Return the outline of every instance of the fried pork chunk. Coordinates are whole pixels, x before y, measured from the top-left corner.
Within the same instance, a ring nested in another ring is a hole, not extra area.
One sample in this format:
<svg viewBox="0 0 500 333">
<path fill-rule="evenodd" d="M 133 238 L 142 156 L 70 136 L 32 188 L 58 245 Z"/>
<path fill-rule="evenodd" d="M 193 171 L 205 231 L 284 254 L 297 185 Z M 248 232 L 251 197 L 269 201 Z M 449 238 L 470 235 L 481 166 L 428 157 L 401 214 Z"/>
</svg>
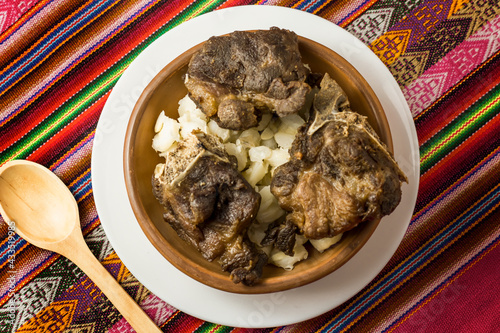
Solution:
<svg viewBox="0 0 500 333">
<path fill-rule="evenodd" d="M 256 216 L 260 203 L 260 195 L 254 190 L 237 170 L 235 159 L 226 153 L 223 146 L 217 138 L 198 131 L 194 131 L 189 137 L 179 143 L 178 147 L 167 155 L 166 163 L 158 166 L 152 179 L 154 195 L 164 207 L 164 218 L 174 229 L 182 239 L 191 244 L 209 261 L 218 260 L 223 270 L 230 272 L 233 282 L 248 285 L 255 284 L 261 276 L 263 267 L 267 261 L 267 256 L 255 247 L 246 237 L 246 230 Z"/>
<path fill-rule="evenodd" d="M 321 89 L 315 97 L 311 118 L 299 131 L 290 150 L 291 160 L 277 168 L 272 179 L 271 191 L 278 198 L 280 206 L 287 211 L 286 221 L 282 225 L 276 226 L 270 232 L 278 241 L 275 246 L 281 246 L 284 252 L 290 252 L 289 243 L 284 238 L 290 234 L 290 228 L 296 227 L 300 233 L 311 239 L 318 239 L 337 235 L 353 228 L 362 222 L 380 218 L 391 213 L 399 203 L 401 198 L 401 183 L 407 180 L 390 153 L 363 116 L 351 111 L 345 94 L 337 83 L 326 74 L 321 83 Z"/>
<path fill-rule="evenodd" d="M 202 49 L 191 58 L 185 78 L 185 84 L 191 97 L 205 114 L 215 120 L 220 127 L 236 130 L 242 130 L 257 126 L 261 113 L 268 112 L 273 112 L 281 117 L 298 112 L 305 104 L 306 96 L 311 90 L 310 86 L 305 82 L 310 71 L 302 63 L 298 45 L 298 39 L 296 33 L 274 27 L 269 30 L 247 31 L 237 31 L 224 36 L 212 37 L 204 44 Z"/>
</svg>

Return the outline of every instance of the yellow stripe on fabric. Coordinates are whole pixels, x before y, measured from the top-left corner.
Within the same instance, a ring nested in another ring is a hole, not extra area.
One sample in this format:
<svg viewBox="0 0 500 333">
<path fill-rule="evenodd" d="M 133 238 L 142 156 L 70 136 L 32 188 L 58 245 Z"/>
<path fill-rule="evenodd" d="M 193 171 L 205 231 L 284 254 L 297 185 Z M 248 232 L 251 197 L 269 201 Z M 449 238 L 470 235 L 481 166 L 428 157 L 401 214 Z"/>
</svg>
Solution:
<svg viewBox="0 0 500 333">
<path fill-rule="evenodd" d="M 457 135 L 463 131 L 468 127 L 473 125 L 477 121 L 482 118 L 485 113 L 493 108 L 496 108 L 500 103 L 500 95 L 485 105 L 469 118 L 448 134 L 444 140 L 440 142 L 430 150 L 422 156 L 420 162 L 424 163 L 433 155 L 442 148 L 450 143 Z"/>
<path fill-rule="evenodd" d="M 460 87 L 464 84 L 485 67 L 495 59 L 500 52 L 500 50 L 492 55 L 486 60 L 473 70 L 465 76 L 450 89 L 443 94 L 424 110 L 414 117 L 414 121 L 416 121 L 420 118 L 424 116 L 427 112 L 433 108 L 439 103 L 453 93 Z"/>
<path fill-rule="evenodd" d="M 31 100 L 9 117 L 8 121 L 27 108 L 40 96 L 46 91 L 56 84 L 63 76 L 68 73 L 87 59 L 100 49 L 103 45 L 120 33 L 143 15 L 141 14 L 113 33 L 109 35 L 106 39 L 101 41 L 94 46 L 93 49 L 78 61 L 76 61 L 70 66 L 66 68 L 61 72 L 58 75 L 57 79 L 53 80 L 50 84 L 46 85 L 43 89 L 37 92 L 37 94 L 32 97 Z M 157 0 L 153 3 L 152 3 L 147 7 L 148 9 L 157 4 L 161 0 Z M 71 35 L 67 40 L 68 40 L 75 35 Z M 118 1 L 112 4 L 113 7 Z M 89 22 L 89 24 L 95 22 L 95 21 Z"/>
<path fill-rule="evenodd" d="M 181 313 L 181 312 L 182 311 L 178 310 L 175 312 L 169 317 L 168 318 L 160 327 L 164 327 L 165 326 Z"/>
<path fill-rule="evenodd" d="M 122 69 L 109 78 L 97 89 L 93 91 L 88 95 L 71 108 L 61 117 L 51 124 L 45 129 L 39 133 L 23 146 L 18 149 L 16 153 L 12 155 L 10 159 L 15 159 L 21 155 L 24 151 L 34 145 L 43 137 L 54 128 L 68 118 L 72 116 L 73 112 L 78 109 L 88 101 L 98 94 L 104 88 L 120 76 L 124 72 L 126 68 L 122 68 Z"/>
<path fill-rule="evenodd" d="M 96 129 L 94 129 L 81 140 L 76 144 L 69 150 L 53 163 L 48 167 L 51 169 L 55 168 L 55 166 L 60 164 L 62 161 L 66 159 L 75 152 L 75 150 L 79 149 L 83 142 L 88 141 L 89 138 L 95 135 Z M 78 181 L 84 177 L 84 173 L 74 179 L 71 183 L 66 186 L 71 187 L 75 185 Z"/>
<path fill-rule="evenodd" d="M 208 7 L 212 5 L 215 1 L 210 0 L 206 2 L 202 5 L 202 6 L 187 16 L 185 18 L 183 21 L 184 22 L 193 18 L 203 13 Z"/>
<path fill-rule="evenodd" d="M 18 65 L 17 61 L 22 58 L 28 53 L 37 47 L 42 41 L 43 43 L 45 37 L 49 35 L 63 25 L 78 13 L 76 11 L 73 15 L 69 16 L 51 29 L 42 37 L 34 44 L 22 54 L 8 65 L 5 69 L 0 72 L 2 74 L 13 66 Z M 55 47 L 41 59 L 36 61 L 36 63 L 34 66 L 30 66 L 28 71 L 27 71 L 15 81 L 11 84 L 4 90 L 0 92 L 0 96 L 4 94 L 10 87 L 14 86 L 28 75 L 35 69 L 37 68 L 44 62 L 62 46 L 66 42 L 61 42 L 63 43 L 58 43 L 57 47 Z M 100 17 L 117 3 L 120 1 L 117 0 L 108 7 L 104 11 L 100 12 L 91 20 L 67 37 L 65 41 L 69 40 Z M 94 1 L 90 0 L 78 9 L 86 7 L 89 3 Z"/>
</svg>

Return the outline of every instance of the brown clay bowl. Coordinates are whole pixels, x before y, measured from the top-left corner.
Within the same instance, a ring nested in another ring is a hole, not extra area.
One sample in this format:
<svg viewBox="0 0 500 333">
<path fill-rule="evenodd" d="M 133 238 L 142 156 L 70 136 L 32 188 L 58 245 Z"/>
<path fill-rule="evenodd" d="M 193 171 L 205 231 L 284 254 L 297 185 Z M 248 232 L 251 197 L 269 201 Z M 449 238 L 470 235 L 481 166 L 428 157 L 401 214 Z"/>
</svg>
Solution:
<svg viewBox="0 0 500 333">
<path fill-rule="evenodd" d="M 174 266 L 192 278 L 211 287 L 230 292 L 246 294 L 252 294 L 276 292 L 298 287 L 315 281 L 338 269 L 360 250 L 370 237 L 380 221 L 367 222 L 345 233 L 340 242 L 321 254 L 310 248 L 308 259 L 298 263 L 293 270 L 287 271 L 270 265 L 266 266 L 260 283 L 250 287 L 232 282 L 227 272 L 223 272 L 218 263 L 205 260 L 198 251 L 183 241 L 162 218 L 162 208 L 152 193 L 151 177 L 156 164 L 163 161 L 151 147 L 154 131 L 154 125 L 159 114 L 163 109 L 168 117 L 177 117 L 178 101 L 188 93 L 180 77 L 185 73 L 191 55 L 201 48 L 200 44 L 183 53 L 164 68 L 147 86 L 138 100 L 131 115 L 126 133 L 124 148 L 124 170 L 126 187 L 131 205 L 140 226 L 152 244 Z M 382 107 L 375 94 L 361 75 L 344 59 L 333 51 L 311 40 L 299 37 L 300 48 L 304 62 L 308 64 L 313 71 L 323 73 L 328 72 L 341 86 L 348 96 L 352 109 L 368 117 L 369 121 L 392 152 L 392 142 L 389 127 Z M 175 283 L 166 277 L 164 283 Z"/>
</svg>

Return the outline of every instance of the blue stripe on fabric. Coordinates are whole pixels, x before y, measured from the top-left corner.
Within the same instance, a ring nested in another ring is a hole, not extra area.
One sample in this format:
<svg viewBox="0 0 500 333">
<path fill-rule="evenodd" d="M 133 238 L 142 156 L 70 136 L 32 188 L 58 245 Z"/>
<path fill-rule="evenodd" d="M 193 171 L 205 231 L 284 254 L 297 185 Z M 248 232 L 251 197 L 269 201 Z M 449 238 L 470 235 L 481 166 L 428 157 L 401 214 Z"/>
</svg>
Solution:
<svg viewBox="0 0 500 333">
<path fill-rule="evenodd" d="M 379 286 L 374 289 L 361 300 L 350 306 L 351 310 L 345 314 L 327 328 L 326 332 L 334 332 L 334 330 L 341 330 L 345 328 L 351 320 L 357 317 L 376 302 L 378 296 L 385 293 L 399 284 L 413 272 L 412 268 L 421 266 L 428 259 L 440 251 L 446 244 L 450 243 L 449 239 L 457 236 L 471 225 L 478 219 L 485 216 L 489 209 L 500 203 L 500 185 L 487 197 L 482 199 L 474 205 L 470 211 L 455 222 L 442 231 L 440 236 L 435 238 L 423 249 L 412 255 L 412 259 L 409 260 L 395 272 L 384 280 Z"/>
<path fill-rule="evenodd" d="M 449 193 L 453 191 L 472 177 L 479 173 L 482 169 L 483 166 L 489 163 L 496 158 L 500 157 L 500 149 L 497 153 L 493 154 L 486 159 L 481 163 L 481 167 L 476 168 L 469 174 L 465 178 L 453 185 L 443 193 Z M 413 217 L 410 223 L 410 225 L 412 224 L 422 216 L 439 204 L 443 201 L 446 196 L 442 196 L 440 199 L 433 202 L 429 206 L 425 208 Z"/>
<path fill-rule="evenodd" d="M 0 266 L 2 266 L 13 256 L 10 252 L 14 251 L 14 255 L 18 253 L 19 250 L 25 246 L 27 242 L 17 234 L 12 235 L 12 240 L 13 241 L 9 242 L 7 237 L 6 239 L 7 241 L 3 244 L 1 245 L 0 250 Z"/>
<path fill-rule="evenodd" d="M 42 43 L 22 57 L 15 66 L 13 66 L 6 72 L 0 75 L 0 91 L 5 90 L 11 85 L 33 68 L 32 64 L 36 64 L 57 48 L 61 46 L 63 41 L 94 19 L 107 5 L 112 3 L 114 1 L 108 0 L 101 0 L 99 1 L 95 1 L 89 6 L 80 11 L 67 22 L 52 32 L 43 39 Z"/>
<path fill-rule="evenodd" d="M 434 288 L 429 292 L 421 299 L 414 305 L 406 311 L 400 316 L 392 322 L 393 323 L 381 332 L 386 332 L 390 329 L 394 327 L 394 325 L 407 315 L 417 308 L 423 303 L 427 301 L 436 291 L 440 289 L 451 281 L 467 266 L 481 256 L 491 248 L 498 242 L 500 241 L 500 235 L 499 235 L 489 243 L 470 259 L 458 268 L 448 277 L 442 282 Z"/>
<path fill-rule="evenodd" d="M 297 8 L 298 9 L 308 12 L 312 13 L 318 7 L 323 4 L 323 1 L 315 0 L 311 1 L 308 1 L 310 2 L 300 4 Z"/>
<path fill-rule="evenodd" d="M 91 188 L 91 175 L 90 170 L 91 169 L 87 170 L 85 175 L 79 179 L 77 183 L 73 185 L 70 189 L 74 196 L 77 201 L 87 193 Z"/>
<path fill-rule="evenodd" d="M 24 280 L 32 274 L 33 272 L 38 270 L 41 266 L 45 265 L 47 261 L 48 261 L 56 255 L 59 255 L 54 252 L 50 254 L 44 260 L 35 266 L 28 272 L 25 273 L 20 280 L 16 281 L 16 285 L 19 285 L 20 282 Z M 0 300 L 7 296 L 10 292 L 11 293 L 13 292 L 11 290 L 7 290 L 5 293 L 0 295 Z"/>
<path fill-rule="evenodd" d="M 0 47 L 16 33 L 17 31 L 30 22 L 31 22 L 31 18 L 32 18 L 42 11 L 45 8 L 55 1 L 53 0 L 50 1 L 45 4 L 45 5 L 37 9 L 35 12 L 31 13 L 31 17 L 23 22 L 23 24 L 19 25 L 16 29 L 11 32 L 7 38 L 6 38 L 1 42 L 0 43 Z"/>
<path fill-rule="evenodd" d="M 75 59 L 64 68 L 54 77 L 46 83 L 39 89 L 31 95 L 31 97 L 14 110 L 5 116 L 0 122 L 2 122 L 6 119 L 20 110 L 37 98 L 39 93 L 44 90 L 58 80 L 64 75 L 65 75 L 67 70 L 72 67 L 93 52 L 98 48 L 108 41 L 110 36 L 111 36 L 134 20 L 139 16 L 143 14 L 145 9 L 156 1 L 152 0 L 142 7 L 136 12 L 126 20 L 110 32 L 107 34 L 94 45 L 88 49 L 77 58 Z"/>
<path fill-rule="evenodd" d="M 337 25 L 341 25 L 346 19 L 350 18 L 351 15 L 367 4 L 371 0 L 367 0 L 362 3 L 354 9 L 351 11 L 346 14 L 348 15 L 344 15 L 344 17 L 341 21 L 336 23 Z"/>
</svg>

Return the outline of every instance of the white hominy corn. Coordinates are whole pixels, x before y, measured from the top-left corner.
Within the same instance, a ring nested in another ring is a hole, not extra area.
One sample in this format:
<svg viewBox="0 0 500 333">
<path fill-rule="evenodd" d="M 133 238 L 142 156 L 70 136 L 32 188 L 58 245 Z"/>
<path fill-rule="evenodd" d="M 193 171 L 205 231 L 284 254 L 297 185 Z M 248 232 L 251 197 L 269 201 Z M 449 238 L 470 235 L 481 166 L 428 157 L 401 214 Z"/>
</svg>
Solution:
<svg viewBox="0 0 500 333">
<path fill-rule="evenodd" d="M 261 140 L 261 145 L 265 146 L 271 149 L 277 149 L 278 147 L 277 143 L 275 142 L 274 137 L 268 140 Z"/>
<path fill-rule="evenodd" d="M 260 134 L 257 130 L 256 128 L 251 128 L 241 132 L 241 133 L 236 141 L 236 144 L 242 145 L 246 147 L 246 148 L 255 147 L 259 145 L 260 141 Z"/>
<path fill-rule="evenodd" d="M 264 160 L 270 158 L 272 154 L 272 150 L 269 148 L 265 146 L 256 146 L 258 147 L 253 147 L 249 149 L 249 156 L 251 161 L 255 162 Z"/>
<path fill-rule="evenodd" d="M 176 120 L 166 117 L 163 112 L 157 120 L 162 120 L 156 122 L 155 126 L 155 130 L 159 129 L 153 139 L 152 145 L 155 150 L 160 153 L 164 152 L 170 148 L 175 142 L 179 140 L 179 136 L 180 124 Z"/>
<path fill-rule="evenodd" d="M 270 191 L 270 186 L 265 186 L 258 192 L 261 196 L 261 205 L 257 214 L 257 220 L 261 223 L 270 223 L 274 221 L 283 216 L 285 212 L 279 205 L 278 201 L 274 195 Z"/>
<path fill-rule="evenodd" d="M 310 242 L 316 250 L 317 250 L 321 253 L 332 246 L 333 245 L 340 241 L 342 234 L 337 235 L 330 238 L 324 238 L 317 240 L 310 240 Z"/>
<path fill-rule="evenodd" d="M 283 268 L 286 270 L 292 270 L 295 264 L 300 261 L 305 259 L 308 257 L 308 253 L 303 244 L 308 240 L 305 237 L 300 235 L 296 235 L 296 239 L 294 249 L 294 256 L 289 256 L 285 254 L 281 251 L 274 249 L 272 251 L 269 259 L 270 263 Z"/>
<path fill-rule="evenodd" d="M 274 137 L 274 133 L 270 128 L 266 128 L 262 131 L 261 136 L 261 140 L 268 140 L 273 138 Z"/>
<path fill-rule="evenodd" d="M 167 118 L 164 111 L 161 111 L 161 112 L 156 121 L 154 128 L 155 133 L 156 133 L 160 132 L 163 127 L 163 123 L 165 118 Z"/>
<path fill-rule="evenodd" d="M 214 135 L 220 138 L 224 145 L 227 153 L 236 157 L 238 164 L 238 169 L 246 180 L 261 194 L 261 203 L 255 222 L 248 228 L 248 237 L 269 256 L 269 262 L 279 267 L 289 270 L 299 261 L 307 258 L 308 253 L 303 244 L 308 241 L 304 236 L 297 235 L 293 256 L 288 256 L 270 246 L 261 248 L 260 243 L 264 236 L 269 224 L 284 216 L 285 212 L 279 205 L 277 198 L 271 193 L 269 184 L 275 168 L 289 161 L 289 150 L 295 137 L 297 130 L 305 122 L 300 115 L 292 115 L 280 118 L 268 113 L 263 114 L 258 126 L 244 131 L 236 131 L 221 128 L 214 120 L 209 119 L 187 95 L 179 101 L 177 120 L 167 117 L 163 111 L 159 115 L 155 124 L 154 129 L 156 134 L 153 140 L 153 148 L 158 151 L 160 156 L 165 156 L 178 145 L 180 141 L 195 129 Z M 331 246 L 340 239 L 341 235 L 329 239 L 325 239 L 310 242 L 320 252 Z M 165 164 L 159 164 L 153 172 L 158 173 L 163 172 Z"/>
<path fill-rule="evenodd" d="M 289 152 L 284 149 L 278 148 L 272 150 L 271 155 L 267 160 L 273 168 L 281 165 L 289 161 L 290 155 L 289 157 Z"/>
<path fill-rule="evenodd" d="M 255 186 L 260 180 L 264 178 L 268 171 L 269 164 L 268 163 L 261 160 L 262 161 L 251 162 L 249 167 L 245 170 L 242 173 L 245 178 L 251 186 Z"/>
<path fill-rule="evenodd" d="M 281 120 L 281 124 L 279 127 L 279 132 L 283 132 L 295 135 L 295 134 L 300 126 L 304 124 L 305 122 L 303 118 L 296 114 L 292 114 L 287 116 L 280 119 Z"/>
<path fill-rule="evenodd" d="M 236 157 L 238 162 L 238 171 L 241 171 L 240 172 L 246 168 L 247 162 L 248 161 L 247 152 L 244 148 L 235 144 L 231 142 L 226 142 L 228 143 L 224 143 L 225 148 L 228 154 L 232 155 Z"/>
<path fill-rule="evenodd" d="M 181 117 L 187 114 L 200 118 L 206 122 L 207 121 L 207 117 L 206 116 L 201 110 L 197 108 L 196 104 L 190 99 L 188 95 L 185 96 L 185 97 L 180 100 L 178 104 L 179 104 L 178 111 L 179 117 Z"/>
<path fill-rule="evenodd" d="M 279 147 L 283 148 L 284 149 L 290 149 L 294 140 L 295 136 L 294 134 L 290 134 L 285 132 L 277 132 L 274 137 Z"/>
<path fill-rule="evenodd" d="M 265 130 L 263 129 L 267 128 L 272 118 L 272 114 L 268 113 L 264 113 L 266 114 L 263 114 L 261 119 L 257 127 L 257 129 L 259 132 Z"/>
<path fill-rule="evenodd" d="M 226 142 L 230 139 L 231 135 L 231 131 L 230 130 L 221 128 L 214 120 L 210 120 L 207 125 L 208 127 L 209 133 L 217 136 L 223 141 L 221 142 Z"/>
</svg>

